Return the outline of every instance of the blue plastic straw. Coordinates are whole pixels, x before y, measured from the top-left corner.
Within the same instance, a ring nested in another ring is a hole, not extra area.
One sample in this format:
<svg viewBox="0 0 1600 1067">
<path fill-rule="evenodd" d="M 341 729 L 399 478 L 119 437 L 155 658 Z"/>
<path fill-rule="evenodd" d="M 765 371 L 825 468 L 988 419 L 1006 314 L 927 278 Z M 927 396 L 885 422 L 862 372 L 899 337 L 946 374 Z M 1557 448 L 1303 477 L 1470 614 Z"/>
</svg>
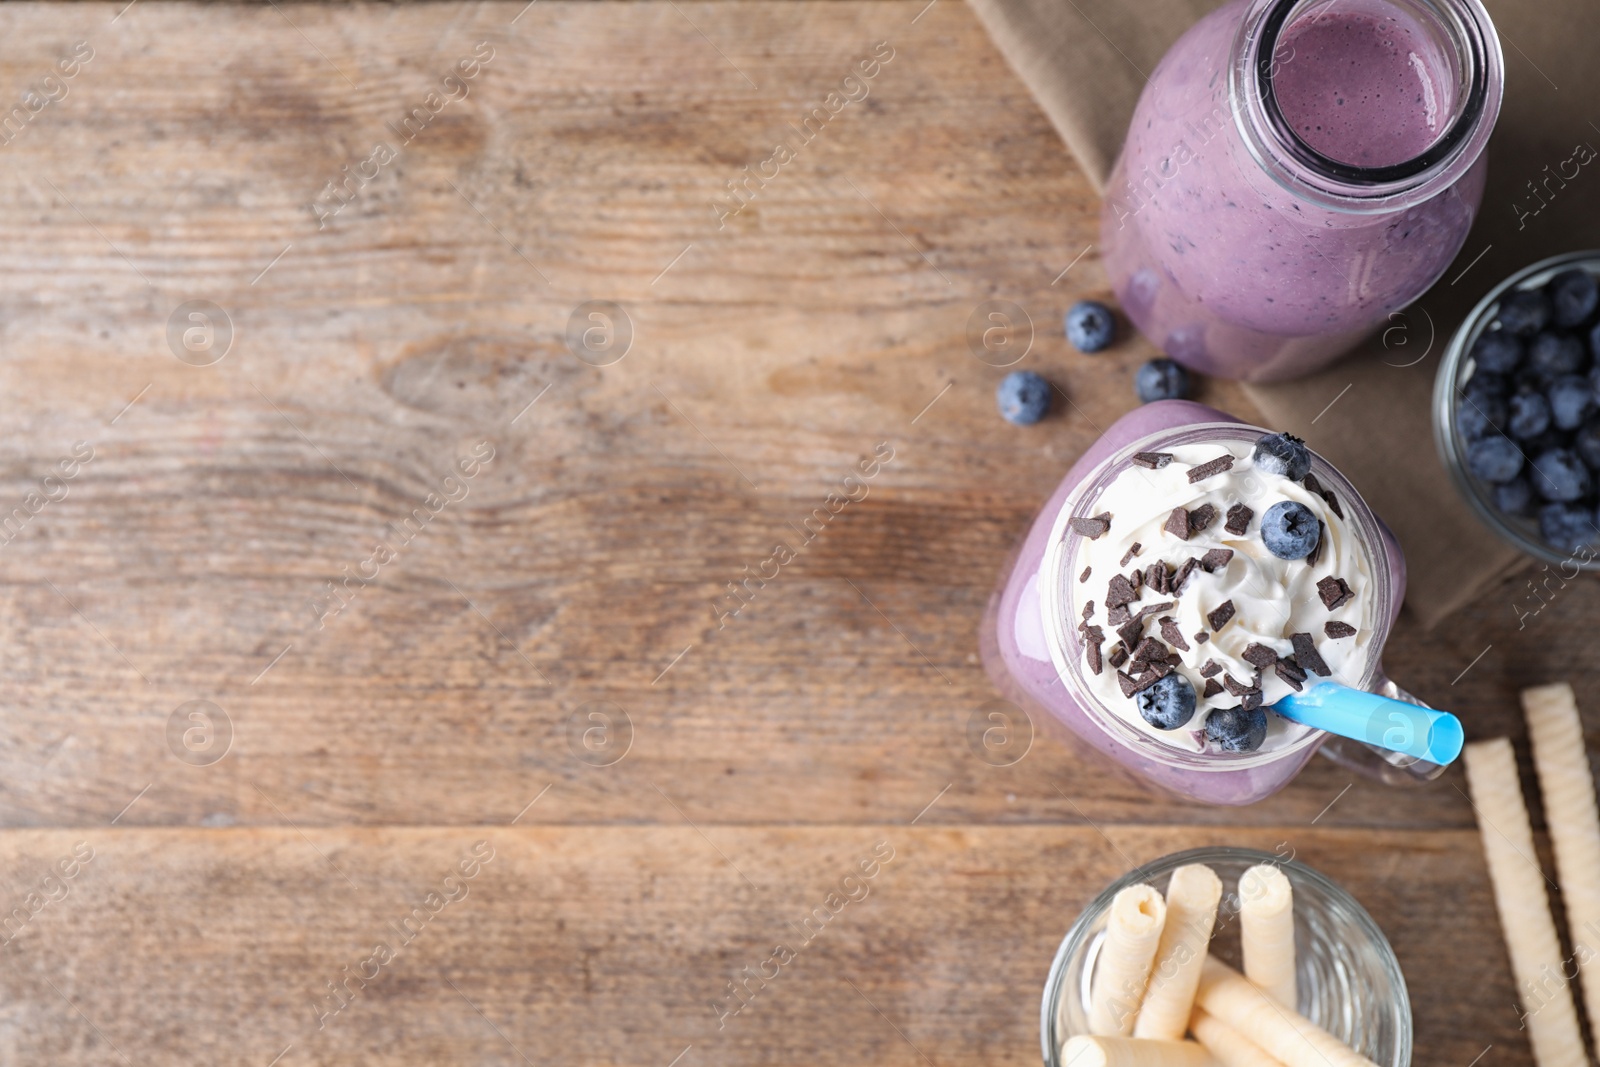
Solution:
<svg viewBox="0 0 1600 1067">
<path fill-rule="evenodd" d="M 1463 749 L 1464 734 L 1460 721 L 1448 712 L 1430 709 L 1324 680 L 1278 702 L 1272 709 L 1287 719 L 1344 737 L 1441 765 L 1453 762 Z"/>
</svg>

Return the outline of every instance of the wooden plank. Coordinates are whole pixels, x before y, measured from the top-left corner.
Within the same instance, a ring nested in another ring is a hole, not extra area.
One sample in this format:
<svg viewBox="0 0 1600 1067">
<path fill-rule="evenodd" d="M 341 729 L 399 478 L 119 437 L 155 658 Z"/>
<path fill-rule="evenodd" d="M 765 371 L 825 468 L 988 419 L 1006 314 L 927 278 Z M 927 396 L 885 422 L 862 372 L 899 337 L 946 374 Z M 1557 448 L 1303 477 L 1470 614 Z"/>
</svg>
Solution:
<svg viewBox="0 0 1600 1067">
<path fill-rule="evenodd" d="M 73 1064 L 129 1062 L 264 1064 L 284 1050 L 282 1067 L 355 1062 L 466 1064 L 565 1061 L 665 1066 L 691 1045 L 683 1064 L 1037 1064 L 1038 996 L 1056 946 L 1082 905 L 1129 865 L 1202 843 L 1246 845 L 1297 857 L 1340 878 L 1386 929 L 1411 980 L 1419 1065 L 1466 1064 L 1492 1041 L 1498 1062 L 1527 1062 L 1475 833 L 1334 831 L 1296 826 L 1254 830 L 1056 827 L 932 828 L 900 824 L 791 828 L 567 828 L 116 830 L 8 831 L 0 835 L 0 902 L 19 902 L 81 841 L 94 856 L 14 937 L 0 982 L 5 1010 L 0 1049 L 9 1062 Z M 766 958 L 874 850 L 882 863 L 874 876 L 736 1015 L 711 1008 L 736 974 Z M 348 968 L 374 976 L 365 987 L 352 978 L 346 1006 L 316 999 Z M 413 920 L 409 945 L 393 929 L 432 890 L 441 895 L 427 921 Z M 481 839 L 487 860 L 472 879 L 445 880 Z M 392 962 L 362 967 L 380 941 L 393 947 Z"/>
</svg>

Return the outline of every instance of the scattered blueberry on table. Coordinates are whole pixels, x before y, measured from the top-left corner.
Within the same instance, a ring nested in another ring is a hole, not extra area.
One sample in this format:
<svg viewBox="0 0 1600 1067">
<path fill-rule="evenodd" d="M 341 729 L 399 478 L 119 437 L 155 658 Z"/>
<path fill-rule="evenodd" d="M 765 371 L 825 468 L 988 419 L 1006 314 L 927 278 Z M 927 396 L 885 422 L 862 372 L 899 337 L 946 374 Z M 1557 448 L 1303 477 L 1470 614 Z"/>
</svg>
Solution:
<svg viewBox="0 0 1600 1067">
<path fill-rule="evenodd" d="M 1560 272 L 1539 288 L 1513 291 L 1502 298 L 1492 320 L 1472 345 L 1469 355 L 1470 375 L 1457 393 L 1455 419 L 1469 473 L 1485 484 L 1485 496 L 1499 513 L 1536 520 L 1539 538 L 1558 551 L 1572 552 L 1583 546 L 1600 547 L 1600 320 L 1600 281 L 1590 269 L 1574 268 Z"/>
<path fill-rule="evenodd" d="M 1001 382 L 997 390 L 996 399 L 999 411 L 1003 418 L 1016 425 L 1033 425 L 1043 419 L 1048 412 L 1051 401 L 1051 387 L 1047 380 L 1032 371 L 1014 371 L 1007 375 Z"/>
<path fill-rule="evenodd" d="M 1115 319 L 1111 310 L 1100 302 L 1086 300 L 1076 303 L 1065 315 L 1065 332 L 1070 343 L 1082 353 L 1096 353 L 1108 347 L 1115 338 Z"/>
<path fill-rule="evenodd" d="M 1186 399 L 1189 394 L 1189 378 L 1183 367 L 1169 359 L 1159 358 L 1148 362 L 1139 368 L 1135 380 L 1135 386 L 1138 397 L 1143 404 L 1168 399 Z"/>
</svg>

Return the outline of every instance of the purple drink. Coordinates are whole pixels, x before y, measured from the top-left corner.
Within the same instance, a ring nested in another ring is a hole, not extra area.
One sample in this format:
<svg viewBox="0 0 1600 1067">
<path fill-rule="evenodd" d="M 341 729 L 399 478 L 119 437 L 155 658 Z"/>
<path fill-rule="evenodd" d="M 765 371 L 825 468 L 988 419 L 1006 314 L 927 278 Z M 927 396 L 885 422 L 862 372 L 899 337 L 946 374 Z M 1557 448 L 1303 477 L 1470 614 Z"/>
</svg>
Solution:
<svg viewBox="0 0 1600 1067">
<path fill-rule="evenodd" d="M 1485 163 L 1482 151 L 1497 116 L 1502 88 L 1499 41 L 1478 0 L 1235 0 L 1200 20 L 1173 46 L 1149 78 L 1108 188 L 1101 233 L 1108 273 L 1129 317 L 1172 358 L 1200 372 L 1260 382 L 1305 376 L 1325 365 L 1432 285 L 1462 247 L 1483 192 Z"/>
<path fill-rule="evenodd" d="M 1232 751 L 1206 734 L 1209 717 L 1252 702 L 1269 705 L 1295 686 L 1296 636 L 1312 636 L 1318 656 L 1297 655 L 1299 662 L 1324 667 L 1336 681 L 1362 688 L 1382 687 L 1381 650 L 1404 594 L 1405 565 L 1397 544 L 1343 477 L 1318 456 L 1304 482 L 1278 476 L 1252 457 L 1253 446 L 1267 432 L 1197 403 L 1163 400 L 1123 415 L 1072 467 L 1033 523 L 989 604 L 979 637 L 988 674 L 1006 697 L 1042 722 L 1063 724 L 1075 740 L 1175 794 L 1212 804 L 1252 804 L 1286 785 L 1327 736 L 1269 714 L 1267 735 L 1247 751 Z M 1167 670 L 1186 677 L 1198 696 L 1194 717 L 1172 729 L 1156 728 L 1137 711 L 1138 695 L 1128 696 L 1139 654 L 1150 638 L 1176 661 Z M 1306 558 L 1285 561 L 1263 549 L 1262 524 L 1272 505 L 1286 500 L 1312 507 L 1322 524 L 1321 547 Z M 1141 569 L 1148 576 L 1118 617 L 1112 580 Z M 1264 647 L 1284 656 L 1286 671 L 1253 666 Z M 1234 459 L 1229 468 L 1205 477 L 1206 465 L 1227 454 Z M 1343 579 L 1351 595 L 1330 595 L 1326 579 Z M 1143 616 L 1129 634 L 1128 614 Z M 1093 520 L 1109 513 L 1106 531 Z"/>
</svg>

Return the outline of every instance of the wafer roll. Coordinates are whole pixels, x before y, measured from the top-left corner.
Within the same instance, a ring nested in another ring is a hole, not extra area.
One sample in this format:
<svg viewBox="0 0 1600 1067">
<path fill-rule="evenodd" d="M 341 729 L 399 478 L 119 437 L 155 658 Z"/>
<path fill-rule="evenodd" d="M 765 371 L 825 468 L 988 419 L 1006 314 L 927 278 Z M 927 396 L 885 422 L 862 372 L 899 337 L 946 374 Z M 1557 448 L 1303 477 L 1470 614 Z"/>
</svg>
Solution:
<svg viewBox="0 0 1600 1067">
<path fill-rule="evenodd" d="M 1186 1032 L 1202 965 L 1206 958 L 1223 886 L 1213 871 L 1203 864 L 1190 864 L 1179 868 L 1172 873 L 1166 896 L 1167 914 L 1150 980 L 1134 1026 L 1135 1038 L 1178 1041 Z"/>
<path fill-rule="evenodd" d="M 1078 1035 L 1069 1039 L 1063 1049 L 1062 1058 L 1063 1067 L 1220 1067 L 1199 1043 L 1191 1041 L 1144 1040 L 1131 1038 Z"/>
<path fill-rule="evenodd" d="M 1197 1007 L 1191 1018 L 1190 1029 L 1194 1036 L 1222 1067 L 1283 1067 L 1280 1063 L 1264 1050 L 1236 1030 Z"/>
<path fill-rule="evenodd" d="M 1582 993 L 1594 1041 L 1600 1042 L 1600 817 L 1597 813 L 1595 788 L 1572 686 L 1561 683 L 1528 689 L 1521 694 L 1555 860 L 1557 878 L 1568 921 Z"/>
<path fill-rule="evenodd" d="M 1521 789 L 1511 742 L 1503 738 L 1467 744 L 1464 751 L 1465 767 L 1503 933 L 1525 1015 L 1524 1022 L 1538 1067 L 1585 1067 L 1586 1060 L 1572 995 L 1563 973 L 1560 947 Z"/>
<path fill-rule="evenodd" d="M 1241 902 L 1241 933 L 1244 972 L 1251 982 L 1291 1009 L 1296 1007 L 1296 971 L 1292 890 L 1287 876 L 1276 865 L 1264 864 L 1250 868 L 1241 877 L 1239 887 Z"/>
<path fill-rule="evenodd" d="M 1281 1005 L 1238 973 L 1216 959 L 1206 959 L 1196 999 L 1203 1010 L 1254 1042 L 1285 1067 L 1377 1067 L 1372 1062 L 1293 1010 Z"/>
<path fill-rule="evenodd" d="M 1147 986 L 1167 914 L 1166 902 L 1153 887 L 1142 884 L 1125 888 L 1114 897 L 1093 980 L 1089 1024 L 1090 1034 L 1108 1036 L 1130 1036 Z"/>
</svg>

